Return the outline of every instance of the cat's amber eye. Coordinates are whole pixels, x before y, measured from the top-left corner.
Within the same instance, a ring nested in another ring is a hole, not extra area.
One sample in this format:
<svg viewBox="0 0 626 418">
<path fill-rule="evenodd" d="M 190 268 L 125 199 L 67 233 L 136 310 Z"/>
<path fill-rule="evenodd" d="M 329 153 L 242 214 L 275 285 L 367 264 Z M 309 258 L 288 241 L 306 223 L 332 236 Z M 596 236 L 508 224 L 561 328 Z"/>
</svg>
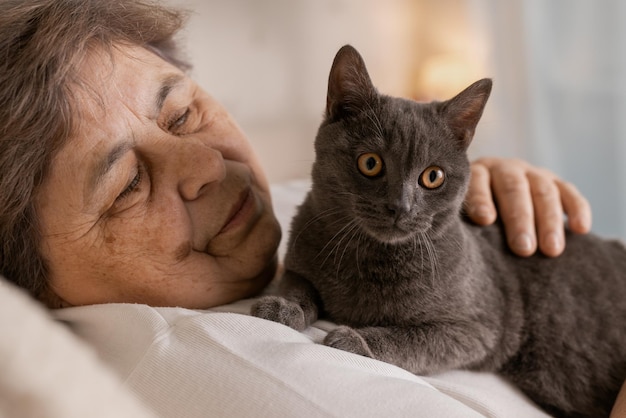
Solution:
<svg viewBox="0 0 626 418">
<path fill-rule="evenodd" d="M 364 175 L 370 177 L 375 177 L 381 173 L 383 167 L 383 163 L 382 159 L 378 154 L 374 153 L 364 153 L 358 157 L 357 163 L 359 171 Z"/>
<path fill-rule="evenodd" d="M 420 184 L 425 187 L 429 189 L 434 189 L 440 187 L 444 183 L 445 177 L 444 171 L 440 167 L 436 166 L 432 166 L 425 169 L 422 173 L 420 177 Z"/>
</svg>

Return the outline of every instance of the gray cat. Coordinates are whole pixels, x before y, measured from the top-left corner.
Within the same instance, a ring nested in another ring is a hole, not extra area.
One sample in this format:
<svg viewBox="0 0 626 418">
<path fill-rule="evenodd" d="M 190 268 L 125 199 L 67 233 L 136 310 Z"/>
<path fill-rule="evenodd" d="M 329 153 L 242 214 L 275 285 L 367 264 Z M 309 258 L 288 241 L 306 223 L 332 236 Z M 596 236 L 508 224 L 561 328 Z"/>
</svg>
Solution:
<svg viewBox="0 0 626 418">
<path fill-rule="evenodd" d="M 626 376 L 626 250 L 620 242 L 603 240 L 593 235 L 568 235 L 565 254 L 553 260 L 539 255 L 519 259 L 507 249 L 501 226 L 476 227 L 462 217 L 462 205 L 470 173 L 466 152 L 491 90 L 491 79 L 480 79 L 448 102 L 421 103 L 379 94 L 372 84 L 362 59 L 355 49 L 347 45 L 338 52 L 330 72 L 326 112 L 315 142 L 316 158 L 312 171 L 313 187 L 293 219 L 280 296 L 266 296 L 254 305 L 252 314 L 302 330 L 321 315 L 343 325 L 329 333 L 324 344 L 391 363 L 421 375 L 459 368 L 499 372 L 511 380 L 547 411 L 557 416 L 606 417 Z"/>
</svg>

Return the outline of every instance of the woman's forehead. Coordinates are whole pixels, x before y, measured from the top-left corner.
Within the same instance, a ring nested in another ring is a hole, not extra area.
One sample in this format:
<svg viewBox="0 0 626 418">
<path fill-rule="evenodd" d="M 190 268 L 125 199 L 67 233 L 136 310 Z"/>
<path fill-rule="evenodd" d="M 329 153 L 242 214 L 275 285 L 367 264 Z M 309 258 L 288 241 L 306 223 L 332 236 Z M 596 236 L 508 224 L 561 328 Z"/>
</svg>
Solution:
<svg viewBox="0 0 626 418">
<path fill-rule="evenodd" d="M 186 78 L 184 73 L 154 53 L 142 47 L 121 45 L 112 48 L 110 52 L 97 49 L 90 53 L 79 70 L 79 78 L 84 88 L 80 88 L 76 96 L 79 102 L 78 109 L 83 114 L 78 119 L 83 122 L 93 120 L 102 123 L 102 111 L 108 115 L 112 112 L 128 110 L 132 112 L 155 118 L 165 95 L 162 89 Z"/>
</svg>

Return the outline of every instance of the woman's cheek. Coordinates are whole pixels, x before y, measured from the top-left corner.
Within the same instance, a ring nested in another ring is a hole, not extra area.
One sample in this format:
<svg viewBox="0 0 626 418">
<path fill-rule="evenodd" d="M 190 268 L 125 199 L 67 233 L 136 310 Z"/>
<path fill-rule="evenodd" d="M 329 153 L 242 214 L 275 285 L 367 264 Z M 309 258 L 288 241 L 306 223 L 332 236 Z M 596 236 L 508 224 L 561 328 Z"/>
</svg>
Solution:
<svg viewBox="0 0 626 418">
<path fill-rule="evenodd" d="M 189 221 L 175 214 L 158 211 L 149 211 L 141 216 L 121 216 L 110 220 L 104 231 L 104 239 L 108 254 L 122 256 L 129 255 L 133 258 L 142 257 L 147 257 L 153 260 L 178 260 L 186 253 L 190 251 L 191 246 Z"/>
</svg>

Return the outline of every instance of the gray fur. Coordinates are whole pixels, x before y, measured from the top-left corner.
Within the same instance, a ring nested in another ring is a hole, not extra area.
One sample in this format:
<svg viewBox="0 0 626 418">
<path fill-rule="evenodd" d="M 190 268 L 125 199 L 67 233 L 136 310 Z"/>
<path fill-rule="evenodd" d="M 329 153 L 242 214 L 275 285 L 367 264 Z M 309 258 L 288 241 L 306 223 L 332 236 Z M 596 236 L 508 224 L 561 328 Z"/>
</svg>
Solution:
<svg viewBox="0 0 626 418">
<path fill-rule="evenodd" d="M 293 220 L 281 288 L 282 296 L 266 296 L 253 307 L 253 314 L 302 330 L 320 315 L 343 325 L 328 334 L 324 344 L 398 365 L 417 374 L 429 374 L 456 368 L 497 371 L 511 380 L 549 412 L 558 416 L 607 416 L 626 373 L 626 252 L 622 244 L 589 235 L 568 234 L 565 254 L 552 260 L 539 254 L 529 258 L 517 258 L 507 248 L 501 226 L 476 227 L 462 217 L 462 203 L 470 174 L 466 152 L 491 89 L 491 80 L 478 81 L 451 100 L 426 104 L 379 94 L 372 85 L 360 55 L 348 45 L 339 51 L 331 69 L 326 114 L 315 141 L 316 159 L 312 172 L 313 186 Z M 378 152 L 385 163 L 382 173 L 369 179 L 357 169 L 357 157 L 368 152 Z M 420 179 L 421 173 L 433 164 L 444 169 L 445 181 L 438 189 L 426 189 Z"/>
</svg>

